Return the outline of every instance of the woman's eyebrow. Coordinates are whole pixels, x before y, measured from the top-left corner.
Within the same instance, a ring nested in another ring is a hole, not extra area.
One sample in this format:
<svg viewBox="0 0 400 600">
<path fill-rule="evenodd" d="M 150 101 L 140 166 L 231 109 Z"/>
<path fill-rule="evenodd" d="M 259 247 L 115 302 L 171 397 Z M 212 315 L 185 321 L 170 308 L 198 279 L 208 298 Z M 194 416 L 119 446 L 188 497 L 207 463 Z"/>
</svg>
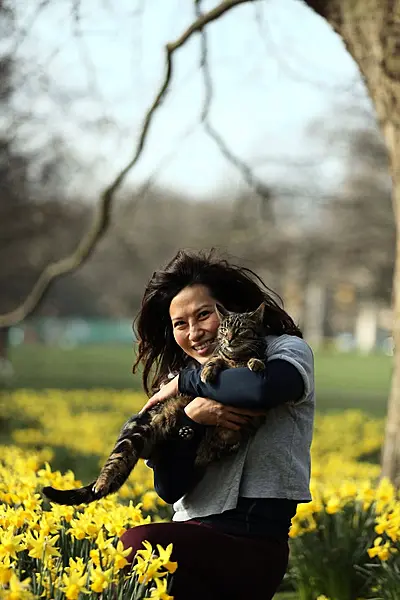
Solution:
<svg viewBox="0 0 400 600">
<path fill-rule="evenodd" d="M 212 304 L 208 303 L 201 305 L 200 307 L 196 308 L 195 312 L 198 312 L 205 309 L 206 308 L 212 308 L 213 306 Z"/>
</svg>

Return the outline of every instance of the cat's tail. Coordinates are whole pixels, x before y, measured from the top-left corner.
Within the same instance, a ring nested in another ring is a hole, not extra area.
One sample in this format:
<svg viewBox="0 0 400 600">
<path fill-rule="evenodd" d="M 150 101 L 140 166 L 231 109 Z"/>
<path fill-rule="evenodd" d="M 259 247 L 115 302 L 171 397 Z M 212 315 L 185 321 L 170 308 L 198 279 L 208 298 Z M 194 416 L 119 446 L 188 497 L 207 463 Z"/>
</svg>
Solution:
<svg viewBox="0 0 400 600">
<path fill-rule="evenodd" d="M 84 487 L 67 490 L 60 490 L 49 486 L 42 489 L 43 494 L 51 501 L 63 505 L 72 505 L 87 504 L 118 491 L 128 478 L 132 470 L 138 462 L 143 446 L 143 440 L 136 433 L 130 440 L 121 436 L 102 469 L 98 478 L 90 484 Z"/>
<path fill-rule="evenodd" d="M 88 504 L 100 498 L 101 496 L 95 493 L 93 488 L 96 482 L 95 481 L 85 487 L 77 488 L 78 489 L 61 490 L 48 486 L 43 488 L 42 491 L 46 498 L 52 502 L 63 505 L 71 505 Z"/>
</svg>

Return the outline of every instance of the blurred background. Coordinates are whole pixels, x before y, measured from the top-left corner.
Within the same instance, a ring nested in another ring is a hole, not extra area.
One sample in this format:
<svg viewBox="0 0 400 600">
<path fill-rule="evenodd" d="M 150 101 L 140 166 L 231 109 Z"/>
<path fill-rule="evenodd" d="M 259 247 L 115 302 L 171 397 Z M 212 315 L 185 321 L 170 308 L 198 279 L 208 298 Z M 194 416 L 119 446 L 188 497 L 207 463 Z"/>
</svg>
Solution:
<svg viewBox="0 0 400 600">
<path fill-rule="evenodd" d="M 149 277 L 181 248 L 216 248 L 259 273 L 280 296 L 315 351 L 319 409 L 359 407 L 384 416 L 391 369 L 391 296 L 395 233 L 386 153 L 361 76 L 340 40 L 322 19 L 296 0 L 268 0 L 238 7 L 207 28 L 207 38 L 196 35 L 175 53 L 170 88 L 151 123 L 141 156 L 113 196 L 110 224 L 89 258 L 73 273 L 56 279 L 25 320 L 0 329 L 0 381 L 4 390 L 19 388 L 91 388 L 140 389 L 140 381 L 130 373 L 135 350 L 132 323 Z M 134 156 L 145 116 L 163 79 L 166 43 L 175 40 L 194 19 L 194 4 L 177 0 L 162 3 L 122 0 L 117 3 L 92 1 L 0 0 L 0 314 L 10 312 L 25 300 L 46 265 L 69 255 L 86 233 L 95 216 L 102 191 L 113 182 Z"/>
</svg>

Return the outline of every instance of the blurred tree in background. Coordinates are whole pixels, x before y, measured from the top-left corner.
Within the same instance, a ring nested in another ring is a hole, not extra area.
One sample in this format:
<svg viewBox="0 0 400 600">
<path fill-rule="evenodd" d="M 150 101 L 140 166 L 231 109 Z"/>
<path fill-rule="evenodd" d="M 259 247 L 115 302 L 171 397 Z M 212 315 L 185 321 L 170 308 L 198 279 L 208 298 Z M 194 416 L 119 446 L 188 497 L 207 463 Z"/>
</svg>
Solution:
<svg viewBox="0 0 400 600">
<path fill-rule="evenodd" d="M 50 315 L 84 314 L 129 315 L 136 311 L 147 276 L 180 247 L 221 247 L 256 270 L 291 303 L 309 339 L 334 332 L 342 325 L 326 316 L 347 297 L 342 288 L 347 285 L 349 302 L 343 302 L 349 315 L 358 300 L 389 304 L 392 295 L 391 276 L 394 270 L 394 342 L 400 346 L 400 258 L 393 259 L 400 222 L 400 93 L 399 28 L 400 0 L 307 0 L 303 2 L 329 23 L 342 40 L 358 66 L 374 106 L 384 146 L 375 128 L 366 122 L 349 136 L 349 129 L 337 127 L 348 166 L 344 179 L 327 192 L 319 183 L 319 164 L 304 166 L 287 161 L 287 173 L 299 175 L 286 181 L 283 169 L 280 184 L 259 176 L 255 159 L 246 161 L 219 132 L 210 117 L 218 72 L 211 69 L 208 30 L 240 5 L 250 9 L 263 5 L 267 13 L 269 4 L 247 0 L 226 0 L 209 8 L 197 0 L 193 4 L 192 22 L 169 42 L 164 48 L 164 75 L 151 99 L 143 103 L 143 121 L 135 130 L 136 145 L 99 194 L 69 184 L 75 163 L 64 138 L 53 135 L 44 116 L 43 123 L 33 123 L 40 111 L 30 114 L 28 106 L 19 114 L 15 93 L 24 79 L 47 98 L 57 98 L 61 115 L 69 115 L 79 103 L 85 115 L 72 134 L 78 139 L 85 128 L 97 128 L 98 140 L 113 128 L 108 111 L 96 112 L 85 97 L 94 92 L 102 105 L 98 83 L 84 39 L 83 21 L 88 9 L 84 1 L 68 4 L 70 29 L 78 56 L 88 75 L 87 89 L 80 92 L 61 86 L 56 90 L 50 78 L 31 56 L 28 65 L 16 59 L 15 50 L 50 3 L 38 2 L 25 29 L 18 31 L 14 11 L 16 2 L 0 2 L 1 29 L 13 40 L 0 55 L 1 103 L 6 118 L 1 122 L 0 141 L 2 249 L 0 320 L 3 330 L 35 311 Z M 198 65 L 204 101 L 197 119 L 201 129 L 240 177 L 240 186 L 227 181 L 207 202 L 195 203 L 189 195 L 148 184 L 145 192 L 132 184 L 121 190 L 143 153 L 153 121 L 171 89 L 178 51 L 182 54 L 196 35 L 199 43 Z M 395 479 L 400 471 L 400 355 L 396 356 L 384 458 L 384 473 Z M 335 141 L 329 138 L 325 153 L 332 152 Z M 97 209 L 92 210 L 89 201 L 98 195 Z M 391 197 L 395 207 L 396 221 L 391 216 Z M 131 11 L 140 17 L 144 6 Z M 28 123 L 26 138 L 19 132 Z M 254 20 L 260 25 L 259 14 L 254 10 Z M 26 86 L 25 102 L 32 91 Z M 291 49 L 288 45 L 284 52 L 289 58 Z"/>
</svg>

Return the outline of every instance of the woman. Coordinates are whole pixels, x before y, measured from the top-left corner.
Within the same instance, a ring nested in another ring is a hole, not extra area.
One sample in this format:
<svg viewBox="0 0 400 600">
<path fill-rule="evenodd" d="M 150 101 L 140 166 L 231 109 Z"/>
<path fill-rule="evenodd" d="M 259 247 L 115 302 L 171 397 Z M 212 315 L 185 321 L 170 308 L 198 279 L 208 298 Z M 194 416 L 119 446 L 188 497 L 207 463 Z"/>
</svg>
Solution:
<svg viewBox="0 0 400 600">
<path fill-rule="evenodd" d="M 313 356 L 300 331 L 286 312 L 281 308 L 258 276 L 248 269 L 230 264 L 211 253 L 191 254 L 181 250 L 164 269 L 154 273 L 146 289 L 136 325 L 139 342 L 137 364 L 143 363 L 143 381 L 146 392 L 154 394 L 143 409 L 181 393 L 193 397 L 193 401 L 187 405 L 174 434 L 148 463 L 154 470 L 155 491 L 174 508 L 173 522 L 145 525 L 128 530 L 122 537 L 125 547 L 132 547 L 131 561 L 144 540 L 163 545 L 173 543 L 172 559 L 178 562 L 171 593 L 176 600 L 272 598 L 286 571 L 288 560 L 288 533 L 298 502 L 309 502 L 310 452 L 314 411 Z M 255 310 L 263 301 L 266 306 L 264 320 L 267 337 L 266 370 L 255 373 L 244 367 L 221 372 L 215 384 L 202 384 L 200 376 L 201 367 L 213 353 L 219 322 L 214 305 L 220 304 L 230 311 L 242 312 Z M 248 442 L 243 443 L 236 454 L 211 464 L 200 474 L 194 468 L 196 449 L 206 428 L 212 426 L 240 429 L 252 416 L 266 414 L 265 423 Z"/>
</svg>

